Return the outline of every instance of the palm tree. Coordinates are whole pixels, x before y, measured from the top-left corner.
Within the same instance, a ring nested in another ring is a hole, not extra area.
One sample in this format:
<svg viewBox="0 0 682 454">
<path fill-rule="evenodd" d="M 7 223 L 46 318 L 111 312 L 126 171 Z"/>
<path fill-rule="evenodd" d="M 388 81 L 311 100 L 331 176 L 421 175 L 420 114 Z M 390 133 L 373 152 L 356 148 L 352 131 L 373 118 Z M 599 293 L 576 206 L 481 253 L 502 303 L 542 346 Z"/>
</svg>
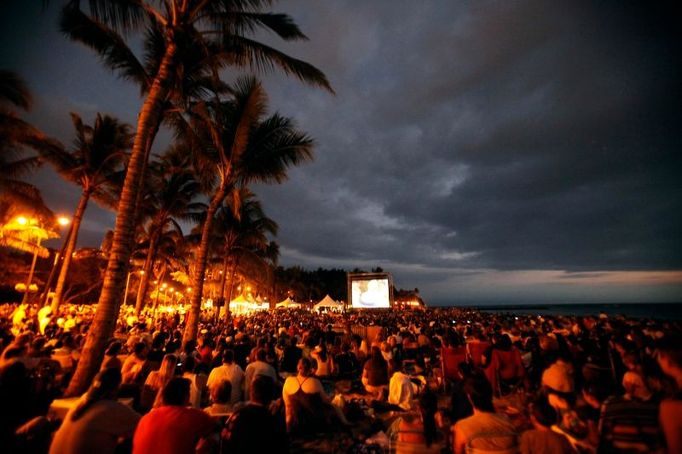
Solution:
<svg viewBox="0 0 682 454">
<path fill-rule="evenodd" d="M 261 204 L 250 190 L 246 188 L 242 188 L 237 198 L 228 199 L 218 210 L 216 214 L 213 229 L 215 251 L 219 251 L 222 264 L 221 281 L 219 287 L 220 299 L 225 305 L 225 316 L 227 317 L 231 295 L 225 301 L 225 285 L 228 273 L 228 264 L 232 263 L 230 275 L 230 290 L 234 281 L 234 277 L 241 258 L 247 257 L 264 264 L 271 260 L 276 260 L 277 254 L 273 257 L 269 255 L 278 250 L 274 248 L 269 240 L 269 235 L 276 235 L 278 226 L 273 220 L 265 216 Z M 235 199 L 238 203 L 238 207 L 234 207 Z"/>
<path fill-rule="evenodd" d="M 79 115 L 72 112 L 71 116 L 76 133 L 73 149 L 69 150 L 41 150 L 41 156 L 55 167 L 56 171 L 66 180 L 82 187 L 80 199 L 74 213 L 63 255 L 63 260 L 55 289 L 55 293 L 52 303 L 52 309 L 55 314 L 61 301 L 73 253 L 76 248 L 80 224 L 88 204 L 91 198 L 106 207 L 112 207 L 116 204 L 125 161 L 132 142 L 132 136 L 129 125 L 121 123 L 113 117 L 97 114 L 93 126 L 85 125 Z"/>
<path fill-rule="evenodd" d="M 34 169 L 40 164 L 40 159 L 36 156 L 22 157 L 23 150 L 28 147 L 35 150 L 46 149 L 58 149 L 62 146 L 52 139 L 47 138 L 42 132 L 19 118 L 15 108 L 29 110 L 32 102 L 30 92 L 21 78 L 12 72 L 0 69 L 0 170 L 0 198 L 13 206 L 18 206 L 32 211 L 47 218 L 52 218 L 53 214 L 45 204 L 39 190 L 33 185 L 22 180 L 22 176 Z"/>
<path fill-rule="evenodd" d="M 295 128 L 292 121 L 277 114 L 266 118 L 266 95 L 260 83 L 254 78 L 239 79 L 233 89 L 234 95 L 233 100 L 216 104 L 202 104 L 195 106 L 192 124 L 194 133 L 193 139 L 196 146 L 200 151 L 196 153 L 197 160 L 195 164 L 198 174 L 214 183 L 203 226 L 192 279 L 193 291 L 190 310 L 184 334 L 183 341 L 196 339 L 201 303 L 204 274 L 207 262 L 212 225 L 217 210 L 230 193 L 237 202 L 233 206 L 238 209 L 239 188 L 255 181 L 264 182 L 281 182 L 286 179 L 288 167 L 312 158 L 313 140 Z"/>
<path fill-rule="evenodd" d="M 90 16 L 82 12 L 77 1 L 73 1 L 62 10 L 61 29 L 72 38 L 94 49 L 103 59 L 105 64 L 127 78 L 135 80 L 143 87 L 144 99 L 138 118 L 135 139 L 118 208 L 111 253 L 95 318 L 87 338 L 78 367 L 66 392 L 67 396 L 79 394 L 88 386 L 102 359 L 106 342 L 113 332 L 133 241 L 136 209 L 139 204 L 138 189 L 143 178 L 150 149 L 160 125 L 164 108 L 169 101 L 181 95 L 176 89 L 186 73 L 182 58 L 193 54 L 205 61 L 212 79 L 216 80 L 220 69 L 229 66 L 249 67 L 265 71 L 278 67 L 306 82 L 332 90 L 324 74 L 309 64 L 290 57 L 251 38 L 260 29 L 270 30 L 286 41 L 307 39 L 288 15 L 267 13 L 262 10 L 272 2 L 265 0 L 167 0 L 163 2 L 148 0 L 90 0 L 89 5 Z M 157 46 L 163 49 L 163 55 L 151 70 L 145 71 L 123 39 L 127 33 L 145 30 L 147 38 L 157 36 L 156 40 L 145 39 L 146 48 Z"/>
<path fill-rule="evenodd" d="M 167 227 L 173 228 L 182 235 L 182 230 L 178 222 L 194 219 L 193 215 L 203 207 L 202 203 L 192 202 L 199 193 L 199 184 L 191 170 L 190 156 L 188 150 L 181 145 L 174 145 L 157 163 L 153 163 L 146 179 L 147 187 L 142 206 L 142 210 L 149 219 L 148 226 L 148 245 L 135 306 L 138 316 L 143 308 L 148 289 L 148 284 L 155 258 L 158 243 L 162 234 Z"/>
</svg>

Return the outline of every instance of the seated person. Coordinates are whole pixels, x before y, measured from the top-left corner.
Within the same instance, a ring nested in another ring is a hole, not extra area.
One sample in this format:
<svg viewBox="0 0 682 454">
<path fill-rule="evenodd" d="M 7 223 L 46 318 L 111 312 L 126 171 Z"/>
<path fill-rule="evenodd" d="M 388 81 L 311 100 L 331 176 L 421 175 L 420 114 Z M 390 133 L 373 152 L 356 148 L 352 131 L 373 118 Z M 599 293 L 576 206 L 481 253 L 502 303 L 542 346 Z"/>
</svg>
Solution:
<svg viewBox="0 0 682 454">
<path fill-rule="evenodd" d="M 452 428 L 454 435 L 454 454 L 465 454 L 468 445 L 475 449 L 488 450 L 498 450 L 502 451 L 512 449 L 517 445 L 516 429 L 505 415 L 496 413 L 493 404 L 493 392 L 492 387 L 484 375 L 480 374 L 475 374 L 465 380 L 464 390 L 473 407 L 473 415 L 458 421 Z"/>
<path fill-rule="evenodd" d="M 433 443 L 437 442 L 441 435 L 438 430 L 438 421 L 440 420 L 437 407 L 437 396 L 431 392 L 428 391 L 420 396 L 417 406 L 418 414 L 410 413 L 402 415 L 394 421 L 388 431 L 399 442 L 421 445 L 427 448 L 431 447 Z"/>
<path fill-rule="evenodd" d="M 228 380 L 222 380 L 220 383 L 212 388 L 210 393 L 211 401 L 214 403 L 208 407 L 204 408 L 205 412 L 212 416 L 224 416 L 229 415 L 232 411 L 231 397 L 232 389 L 232 383 Z"/>
<path fill-rule="evenodd" d="M 552 425 L 556 423 L 558 419 L 556 411 L 549 403 L 546 396 L 540 395 L 531 405 L 531 421 L 534 428 L 523 433 L 520 438 L 520 446 L 521 454 L 572 454 L 574 451 L 572 445 L 564 435 L 557 433 L 552 430 Z"/>
<path fill-rule="evenodd" d="M 251 400 L 232 414 L 226 423 L 222 432 L 223 452 L 230 453 L 282 453 L 287 452 L 287 440 L 284 426 L 277 421 L 268 408 L 274 396 L 275 388 L 273 380 L 266 376 L 258 376 L 252 381 L 250 390 Z"/>
<path fill-rule="evenodd" d="M 395 371 L 392 376 L 389 383 L 389 391 L 388 402 L 397 406 L 404 410 L 410 410 L 412 407 L 413 401 L 417 392 L 417 388 L 416 384 L 412 382 L 410 376 L 405 373 L 402 362 L 398 359 L 392 359 L 392 369 Z"/>
<path fill-rule="evenodd" d="M 282 394 L 285 408 L 287 431 L 300 435 L 309 435 L 319 432 L 332 430 L 342 425 L 342 420 L 336 408 L 331 403 L 320 381 L 312 375 L 311 362 L 306 358 L 300 358 L 298 366 L 298 375 L 287 377 L 282 390 Z"/>
<path fill-rule="evenodd" d="M 190 380 L 180 377 L 174 377 L 165 386 L 162 391 L 162 405 L 142 417 L 133 438 L 133 454 L 159 453 L 170 454 L 193 453 L 201 442 L 210 444 L 210 437 L 217 432 L 216 421 L 203 411 L 192 408 L 188 408 L 190 396 Z"/>
<path fill-rule="evenodd" d="M 116 394 L 122 379 L 120 370 L 116 368 L 109 368 L 99 372 L 88 391 L 66 415 L 62 424 L 55 434 L 50 447 L 50 453 L 91 453 L 95 452 L 103 454 L 114 453 L 117 447 L 119 439 L 132 437 L 141 415 L 116 400 Z"/>
<path fill-rule="evenodd" d="M 371 394 L 377 399 L 381 399 L 383 394 L 388 387 L 389 382 L 388 365 L 383 357 L 379 348 L 377 347 L 371 347 L 371 356 L 366 362 L 363 369 L 362 382 L 367 392 Z"/>
</svg>

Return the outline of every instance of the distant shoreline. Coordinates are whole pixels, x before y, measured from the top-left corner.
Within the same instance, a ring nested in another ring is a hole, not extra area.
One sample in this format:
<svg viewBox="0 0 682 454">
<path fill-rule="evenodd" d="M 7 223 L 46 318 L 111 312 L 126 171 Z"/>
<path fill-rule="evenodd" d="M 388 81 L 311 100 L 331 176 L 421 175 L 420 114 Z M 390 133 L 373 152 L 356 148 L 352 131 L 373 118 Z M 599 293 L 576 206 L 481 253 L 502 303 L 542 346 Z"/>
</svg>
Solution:
<svg viewBox="0 0 682 454">
<path fill-rule="evenodd" d="M 549 303 L 503 304 L 452 305 L 448 306 L 431 306 L 435 307 L 457 307 L 485 312 L 517 313 L 521 315 L 584 316 L 594 316 L 604 313 L 608 315 L 622 315 L 635 318 L 682 320 L 682 303 L 678 302 L 668 303 L 561 303 L 553 304 Z"/>
</svg>

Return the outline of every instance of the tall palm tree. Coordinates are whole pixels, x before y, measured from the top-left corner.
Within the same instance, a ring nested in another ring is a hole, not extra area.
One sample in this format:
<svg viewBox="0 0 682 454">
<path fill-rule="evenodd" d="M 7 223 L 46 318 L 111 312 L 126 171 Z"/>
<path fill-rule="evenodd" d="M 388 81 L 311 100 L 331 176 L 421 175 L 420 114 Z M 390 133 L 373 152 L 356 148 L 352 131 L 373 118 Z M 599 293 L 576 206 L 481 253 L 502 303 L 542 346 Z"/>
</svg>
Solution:
<svg viewBox="0 0 682 454">
<path fill-rule="evenodd" d="M 10 71 L 0 70 L 0 170 L 0 198 L 9 204 L 27 209 L 47 218 L 53 218 L 52 214 L 45 204 L 39 190 L 33 185 L 20 179 L 40 164 L 40 159 L 36 156 L 23 156 L 24 148 L 41 149 L 58 149 L 62 146 L 56 141 L 45 136 L 41 131 L 20 119 L 16 109 L 29 110 L 32 102 L 31 96 L 27 86 L 19 76 Z"/>
<path fill-rule="evenodd" d="M 227 196 L 231 195 L 235 199 L 234 208 L 239 209 L 239 189 L 255 181 L 264 182 L 281 182 L 287 178 L 287 168 L 312 158 L 313 140 L 296 129 L 291 121 L 277 114 L 265 118 L 267 108 L 265 91 L 255 78 L 242 78 L 233 87 L 234 96 L 232 100 L 214 104 L 198 104 L 194 110 L 192 120 L 193 132 L 192 139 L 197 150 L 195 163 L 199 175 L 211 183 L 212 189 L 195 262 L 192 284 L 193 291 L 190 310 L 183 337 L 184 341 L 196 339 L 200 311 L 204 275 L 207 262 L 211 232 L 216 212 Z"/>
<path fill-rule="evenodd" d="M 66 246 L 64 250 L 62 266 L 58 277 L 51 309 L 56 313 L 61 301 L 71 262 L 72 255 L 76 248 L 79 230 L 84 213 L 91 198 L 106 207 L 112 207 L 116 205 L 125 162 L 132 143 L 132 136 L 129 125 L 120 122 L 116 119 L 107 115 L 97 114 L 93 126 L 85 125 L 79 115 L 72 112 L 71 116 L 76 133 L 73 149 L 69 150 L 41 150 L 41 156 L 51 164 L 64 179 L 81 187 L 81 196 L 74 212 Z"/>
<path fill-rule="evenodd" d="M 148 245 L 135 306 L 138 315 L 143 309 L 148 289 L 148 284 L 155 258 L 159 239 L 166 228 L 171 227 L 182 234 L 182 230 L 178 222 L 194 219 L 194 214 L 202 208 L 203 204 L 193 201 L 199 194 L 200 186 L 191 169 L 190 156 L 188 150 L 181 145 L 175 145 L 157 162 L 150 166 L 150 171 L 145 180 L 147 184 L 146 194 L 143 200 L 142 209 L 148 218 Z"/>
<path fill-rule="evenodd" d="M 111 253 L 93 325 L 88 335 L 78 367 L 66 392 L 69 396 L 83 392 L 98 369 L 107 340 L 113 332 L 133 241 L 133 234 L 139 200 L 138 193 L 151 147 L 159 127 L 166 104 L 177 95 L 178 82 L 184 79 L 183 55 L 195 54 L 208 63 L 209 72 L 216 80 L 220 69 L 229 66 L 249 67 L 260 70 L 269 70 L 278 67 L 306 82 L 332 90 L 324 74 L 312 66 L 256 41 L 251 37 L 259 30 L 270 30 L 285 41 L 307 39 L 288 15 L 263 12 L 271 2 L 266 0 L 167 0 L 163 2 L 151 0 L 89 0 L 89 15 L 80 10 L 79 2 L 75 0 L 62 10 L 61 29 L 73 39 L 82 42 L 95 50 L 103 59 L 107 66 L 117 71 L 124 77 L 136 80 L 143 86 L 144 99 L 138 118 L 135 139 L 118 208 Z M 153 69 L 145 71 L 122 37 L 134 31 L 146 31 L 146 37 L 154 36 L 161 37 L 164 41 L 145 39 L 147 47 L 157 45 L 163 49 L 163 55 Z"/>
<path fill-rule="evenodd" d="M 265 262 L 267 258 L 276 259 L 276 257 L 269 257 L 268 253 L 274 252 L 268 235 L 276 235 L 278 227 L 274 221 L 266 216 L 260 203 L 249 189 L 242 188 L 238 197 L 239 207 L 234 207 L 235 198 L 227 199 L 218 210 L 216 214 L 213 228 L 214 244 L 214 250 L 217 251 L 222 263 L 222 273 L 219 287 L 220 299 L 225 305 L 226 318 L 230 299 L 225 300 L 225 285 L 228 274 L 228 266 L 231 262 L 230 283 L 231 289 L 239 262 L 242 257 L 249 257 L 257 261 Z"/>
</svg>

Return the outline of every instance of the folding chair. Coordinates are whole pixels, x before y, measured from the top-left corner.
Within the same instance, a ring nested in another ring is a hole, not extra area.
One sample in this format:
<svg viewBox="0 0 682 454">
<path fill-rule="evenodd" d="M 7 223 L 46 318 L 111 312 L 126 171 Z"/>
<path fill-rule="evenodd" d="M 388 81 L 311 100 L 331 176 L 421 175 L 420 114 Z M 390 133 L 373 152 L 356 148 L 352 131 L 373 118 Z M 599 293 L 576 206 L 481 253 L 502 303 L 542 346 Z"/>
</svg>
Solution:
<svg viewBox="0 0 682 454">
<path fill-rule="evenodd" d="M 520 449 L 518 435 L 512 432 L 486 432 L 475 435 L 467 442 L 466 449 L 466 454 L 516 454 L 520 453 Z"/>
<path fill-rule="evenodd" d="M 446 390 L 448 381 L 459 381 L 461 378 L 459 374 L 459 364 L 468 362 L 468 355 L 466 347 L 443 347 L 440 351 L 443 388 L 444 392 Z"/>
</svg>

